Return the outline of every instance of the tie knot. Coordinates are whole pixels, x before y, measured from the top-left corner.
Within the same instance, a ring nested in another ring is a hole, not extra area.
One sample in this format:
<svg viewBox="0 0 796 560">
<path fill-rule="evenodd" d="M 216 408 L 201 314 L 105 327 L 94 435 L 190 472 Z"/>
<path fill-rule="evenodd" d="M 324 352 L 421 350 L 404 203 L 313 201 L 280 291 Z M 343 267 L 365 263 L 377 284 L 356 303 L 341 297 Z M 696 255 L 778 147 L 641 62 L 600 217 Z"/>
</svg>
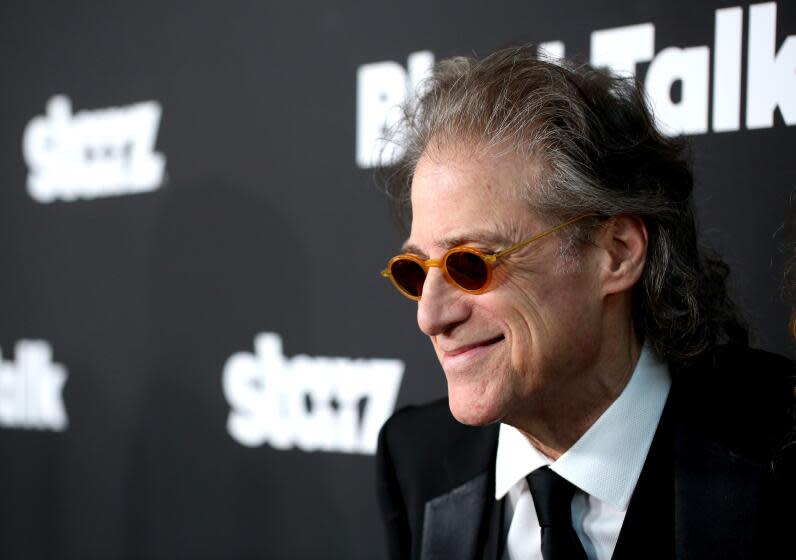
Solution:
<svg viewBox="0 0 796 560">
<path fill-rule="evenodd" d="M 571 527 L 571 501 L 574 494 L 575 488 L 572 484 L 553 471 L 549 467 L 545 466 L 534 471 L 526 477 L 533 500 L 540 526 L 545 527 Z"/>
</svg>

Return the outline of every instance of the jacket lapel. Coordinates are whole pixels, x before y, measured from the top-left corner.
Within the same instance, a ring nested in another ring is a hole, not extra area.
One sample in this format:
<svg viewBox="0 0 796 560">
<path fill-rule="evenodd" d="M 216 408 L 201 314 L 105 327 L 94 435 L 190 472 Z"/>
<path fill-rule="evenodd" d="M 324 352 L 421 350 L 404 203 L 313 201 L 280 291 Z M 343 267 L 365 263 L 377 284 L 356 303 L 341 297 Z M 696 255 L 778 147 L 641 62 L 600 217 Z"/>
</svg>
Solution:
<svg viewBox="0 0 796 560">
<path fill-rule="evenodd" d="M 760 526 L 761 491 L 765 476 L 765 466 L 715 439 L 717 427 L 706 420 L 699 410 L 686 400 L 688 393 L 675 383 L 666 406 L 623 524 L 613 558 L 617 560 L 628 558 L 676 558 L 683 560 L 694 558 L 750 558 L 756 556 L 753 544 L 765 528 Z"/>
<path fill-rule="evenodd" d="M 745 386 L 733 380 L 739 373 L 748 371 L 747 366 L 738 360 L 725 357 L 720 360 L 717 354 L 674 377 L 671 396 L 674 411 L 673 455 L 674 459 L 674 509 L 675 555 L 679 559 L 718 557 L 729 559 L 759 557 L 757 546 L 766 541 L 761 535 L 768 529 L 761 513 L 766 510 L 768 467 L 759 457 L 767 456 L 741 447 L 739 442 L 747 440 L 738 436 L 762 415 L 756 408 L 757 399 L 770 404 L 768 400 L 750 392 L 746 410 L 728 410 L 723 403 L 744 402 L 733 387 Z M 765 444 L 758 437 L 749 439 L 756 444 Z"/>
<path fill-rule="evenodd" d="M 496 449 L 498 429 L 497 425 L 469 430 L 466 435 L 452 445 L 445 466 L 451 490 L 425 503 L 421 554 L 421 560 L 474 560 L 482 555 L 486 533 L 493 508 L 494 477 L 492 468 Z"/>
<path fill-rule="evenodd" d="M 451 559 L 475 559 L 479 550 L 480 530 L 488 495 L 488 473 L 483 473 L 473 479 L 455 488 L 450 492 L 427 502 L 425 506 L 421 560 Z"/>
<path fill-rule="evenodd" d="M 679 424 L 675 439 L 675 550 L 677 559 L 713 557 L 717 550 L 722 550 L 722 558 L 750 558 L 755 556 L 753 548 L 756 534 L 763 528 L 757 526 L 760 508 L 761 486 L 765 471 L 763 465 L 736 453 L 722 444 L 704 439 L 694 428 Z"/>
</svg>

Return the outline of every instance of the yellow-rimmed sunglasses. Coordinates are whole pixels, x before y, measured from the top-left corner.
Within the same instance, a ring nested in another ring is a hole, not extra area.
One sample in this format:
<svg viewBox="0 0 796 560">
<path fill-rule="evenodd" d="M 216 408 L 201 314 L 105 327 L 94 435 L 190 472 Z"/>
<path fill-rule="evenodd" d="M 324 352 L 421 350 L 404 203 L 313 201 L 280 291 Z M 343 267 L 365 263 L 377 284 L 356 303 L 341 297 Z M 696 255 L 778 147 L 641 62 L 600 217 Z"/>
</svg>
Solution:
<svg viewBox="0 0 796 560">
<path fill-rule="evenodd" d="M 577 217 L 495 253 L 485 253 L 477 249 L 465 246 L 452 248 L 445 253 L 441 259 L 424 259 L 412 254 L 402 254 L 392 258 L 381 273 L 383 277 L 388 278 L 400 293 L 413 300 L 417 301 L 421 298 L 422 290 L 429 268 L 434 267 L 441 268 L 445 279 L 455 287 L 471 294 L 481 294 L 488 290 L 492 278 L 494 266 L 499 259 L 517 251 L 532 243 L 591 215 L 590 214 Z"/>
</svg>

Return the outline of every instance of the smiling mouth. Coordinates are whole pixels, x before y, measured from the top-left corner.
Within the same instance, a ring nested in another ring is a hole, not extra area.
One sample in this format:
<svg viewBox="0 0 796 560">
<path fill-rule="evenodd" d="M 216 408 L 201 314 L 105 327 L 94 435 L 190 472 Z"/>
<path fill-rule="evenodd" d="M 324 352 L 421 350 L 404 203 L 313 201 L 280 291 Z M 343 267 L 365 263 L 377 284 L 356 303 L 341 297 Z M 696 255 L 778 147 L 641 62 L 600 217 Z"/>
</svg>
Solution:
<svg viewBox="0 0 796 560">
<path fill-rule="evenodd" d="M 461 355 L 476 349 L 486 348 L 494 345 L 505 339 L 504 335 L 499 335 L 495 337 L 484 341 L 469 345 L 462 346 L 451 351 L 445 352 L 445 357 L 453 357 Z"/>
</svg>

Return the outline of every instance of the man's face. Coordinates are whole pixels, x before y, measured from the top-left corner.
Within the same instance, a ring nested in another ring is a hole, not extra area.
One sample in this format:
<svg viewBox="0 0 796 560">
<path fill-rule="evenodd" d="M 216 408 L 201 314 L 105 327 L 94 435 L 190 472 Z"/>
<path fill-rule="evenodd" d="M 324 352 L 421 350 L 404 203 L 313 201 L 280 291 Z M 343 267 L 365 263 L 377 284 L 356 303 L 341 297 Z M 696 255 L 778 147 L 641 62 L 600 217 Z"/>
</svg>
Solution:
<svg viewBox="0 0 796 560">
<path fill-rule="evenodd" d="M 544 407 L 567 401 L 562 396 L 576 390 L 599 353 L 602 333 L 601 306 L 594 259 L 589 248 L 578 250 L 575 263 L 560 256 L 560 237 L 554 233 L 499 261 L 489 291 L 479 295 L 467 294 L 446 282 L 440 268 L 430 268 L 418 307 L 417 318 L 420 329 L 429 336 L 446 375 L 451 411 L 460 422 L 477 426 L 501 420 L 516 425 L 529 415 L 556 413 Z M 474 157 L 470 151 L 445 149 L 424 154 L 416 168 L 411 195 L 413 222 L 406 249 L 425 258 L 440 258 L 452 246 L 468 245 L 492 253 L 557 224 L 542 221 L 517 194 L 534 171 L 516 157 Z"/>
</svg>

